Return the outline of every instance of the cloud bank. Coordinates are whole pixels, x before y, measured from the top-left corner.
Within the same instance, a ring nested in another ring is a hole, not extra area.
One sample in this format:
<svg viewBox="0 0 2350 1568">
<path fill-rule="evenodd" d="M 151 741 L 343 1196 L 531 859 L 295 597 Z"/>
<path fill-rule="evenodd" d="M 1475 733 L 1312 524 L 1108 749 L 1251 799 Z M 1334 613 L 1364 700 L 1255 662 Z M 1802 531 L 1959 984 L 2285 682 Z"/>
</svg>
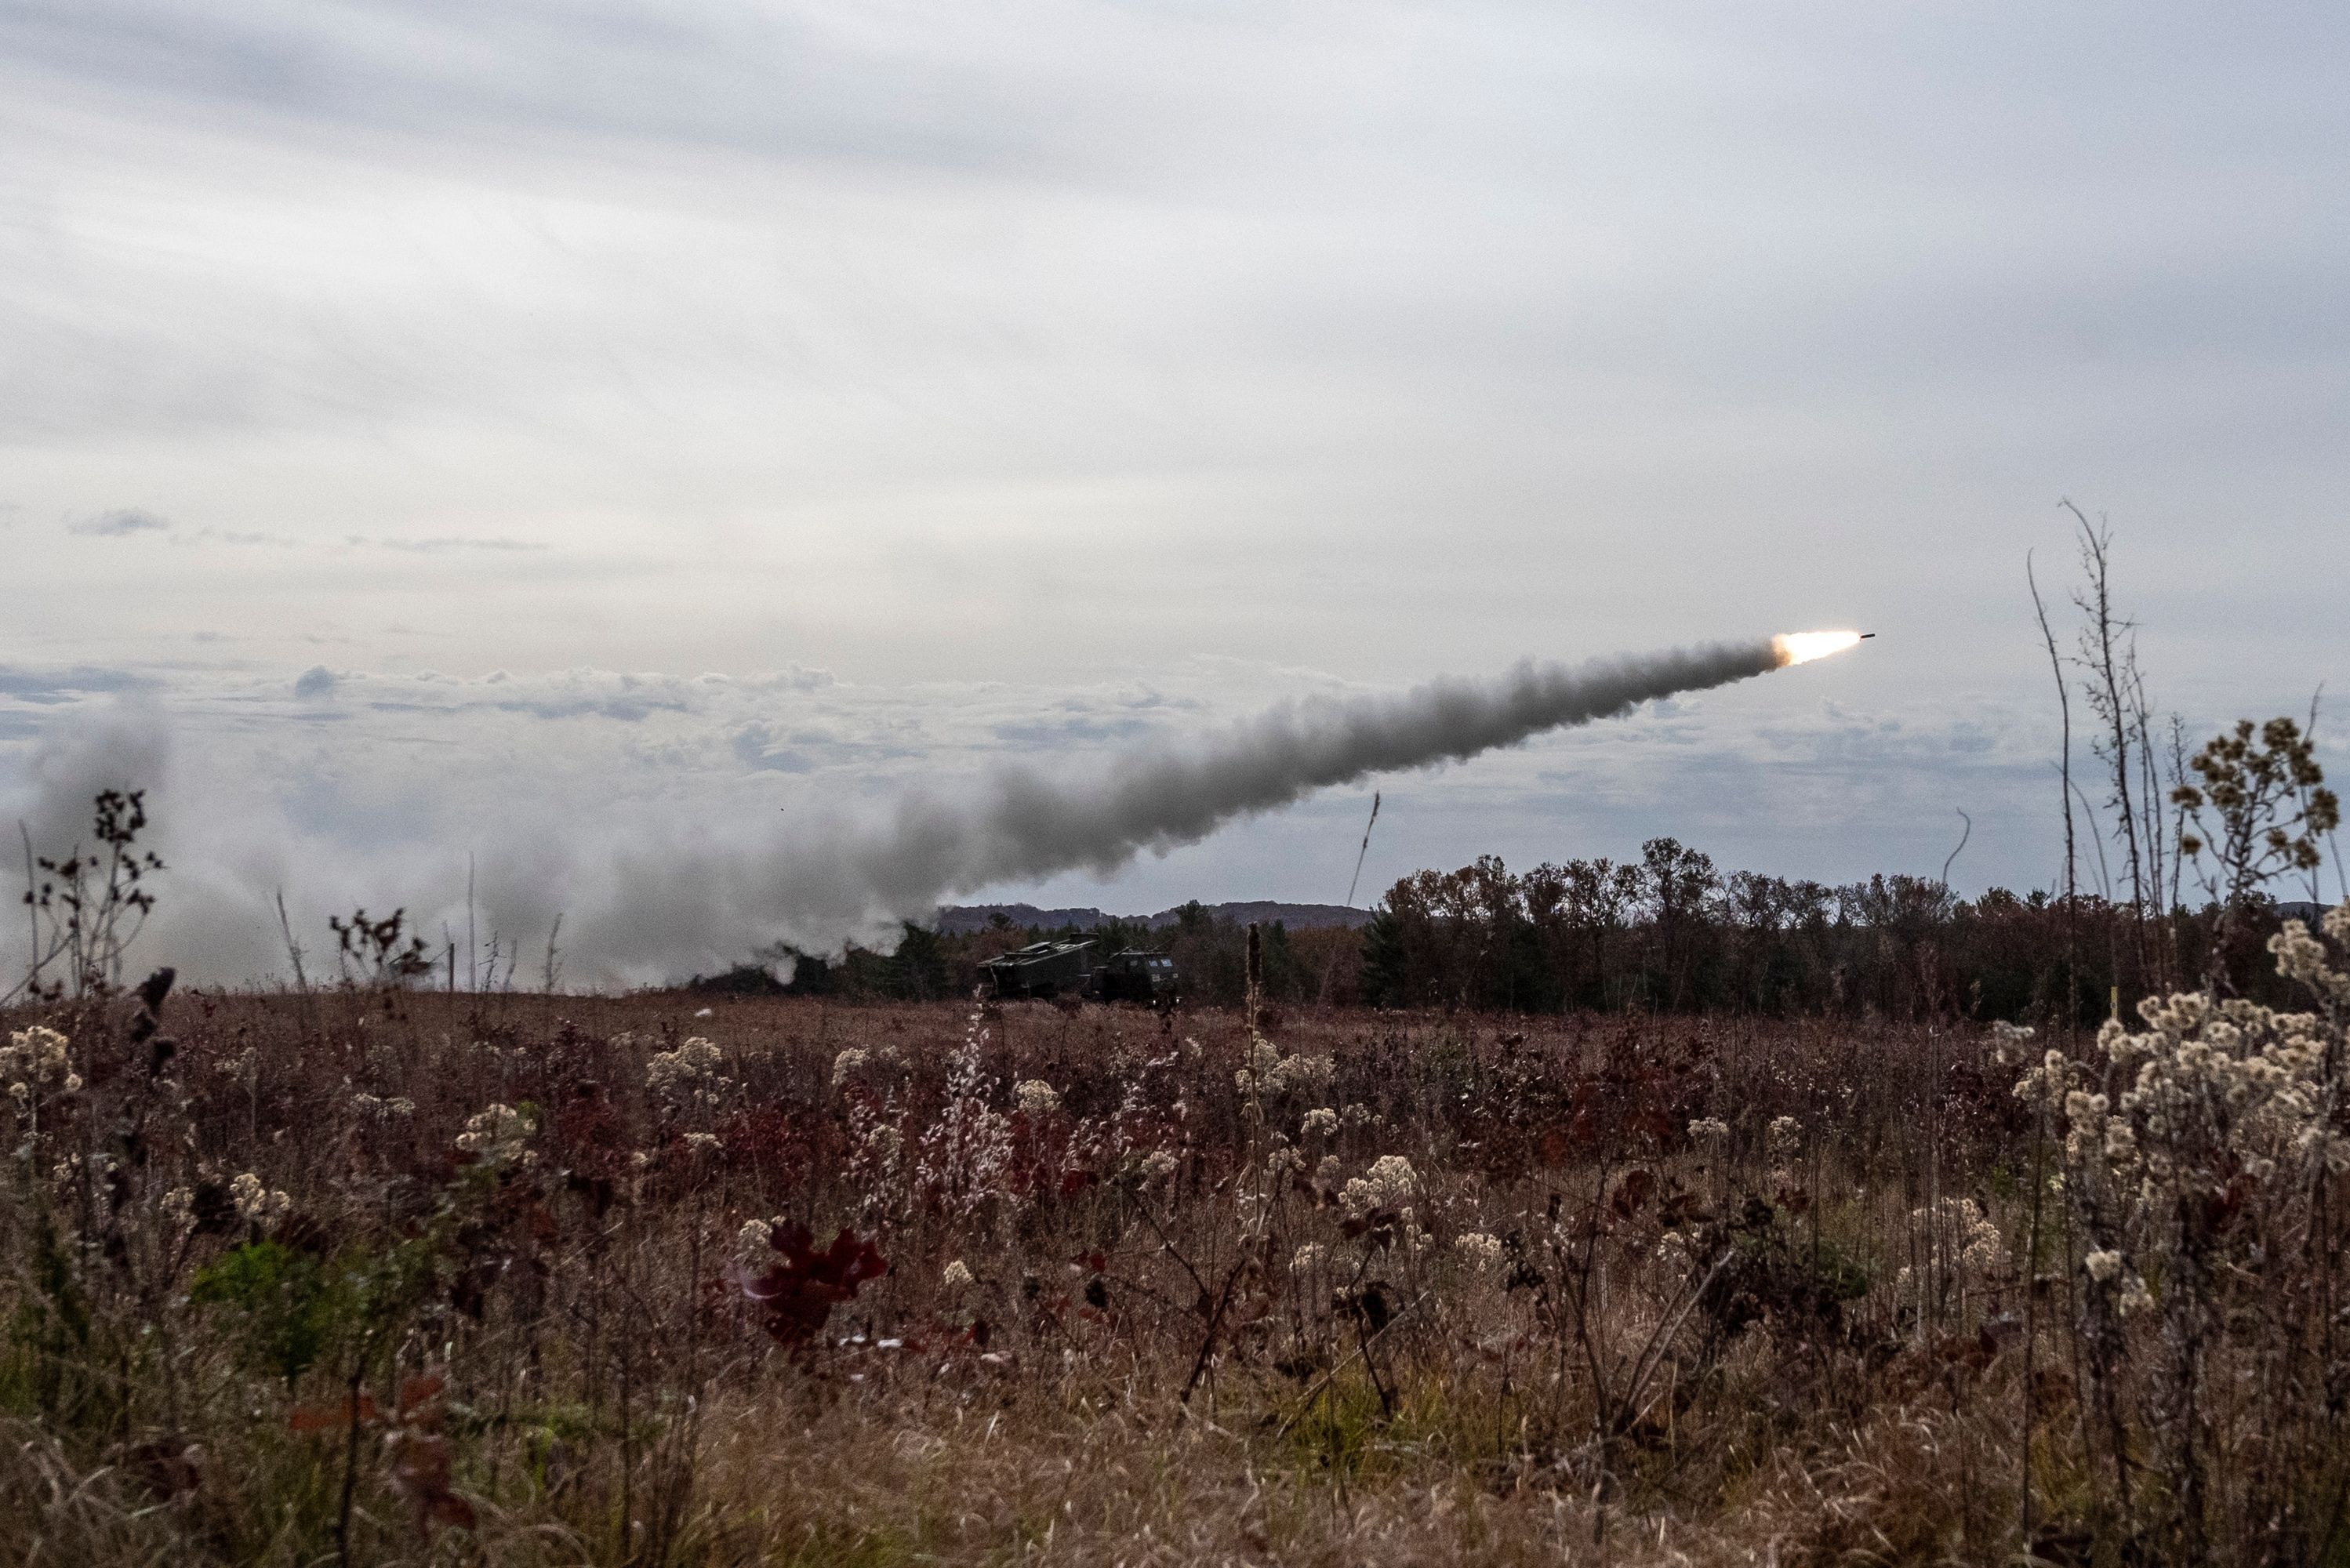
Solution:
<svg viewBox="0 0 2350 1568">
<path fill-rule="evenodd" d="M 713 971 L 777 940 L 821 950 L 850 936 L 879 940 L 941 898 L 1046 887 L 1137 909 L 1227 888 L 1329 900 L 1345 891 L 1371 774 L 1388 797 L 1364 884 L 1493 851 L 1515 861 L 1632 852 L 1660 824 L 1735 864 L 1829 877 L 1939 866 L 1952 791 L 1982 822 L 1961 883 L 2044 881 L 2034 828 L 2046 726 L 1972 701 L 1922 714 L 1857 711 L 1833 699 L 1854 659 L 1746 684 L 1773 657 L 1753 644 L 1578 666 L 1524 664 L 1507 675 L 1381 693 L 1295 671 L 1209 664 L 1174 680 L 1077 689 L 855 687 L 805 669 L 743 678 L 576 670 L 550 676 L 397 676 L 346 669 L 302 696 L 291 671 L 174 671 L 122 700 L 99 672 L 0 681 L 0 811 L 30 813 L 44 847 L 63 848 L 100 781 L 147 785 L 169 871 L 149 950 L 207 980 L 235 981 L 285 972 L 273 900 L 283 890 L 305 943 L 320 946 L 328 913 L 404 907 L 429 940 L 464 933 L 469 872 L 481 938 L 535 962 L 560 914 L 567 974 L 578 982 L 625 985 Z M 26 739 L 5 741 L 12 712 L 35 722 Z"/>
</svg>

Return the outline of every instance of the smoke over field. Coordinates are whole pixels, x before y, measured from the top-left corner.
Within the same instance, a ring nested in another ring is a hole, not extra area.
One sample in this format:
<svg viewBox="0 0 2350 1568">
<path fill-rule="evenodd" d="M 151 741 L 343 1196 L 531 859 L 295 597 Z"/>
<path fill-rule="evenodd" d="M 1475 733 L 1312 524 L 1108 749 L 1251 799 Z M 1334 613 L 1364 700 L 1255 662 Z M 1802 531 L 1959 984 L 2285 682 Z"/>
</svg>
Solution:
<svg viewBox="0 0 2350 1568">
<path fill-rule="evenodd" d="M 1847 646 L 1856 634 L 1799 634 L 1566 663 L 1526 661 L 1487 679 L 1446 678 L 1399 691 L 1284 700 L 1239 721 L 1137 734 L 1118 749 L 1003 755 L 1053 694 L 939 704 L 916 729 L 881 703 L 836 704 L 825 686 L 721 677 L 551 678 L 536 685 L 348 674 L 328 697 L 296 695 L 286 716 L 313 727 L 314 743 L 251 742 L 251 714 L 272 701 L 266 688 L 151 692 L 72 706 L 48 721 L 0 809 L 43 855 L 64 855 L 88 830 L 90 796 L 100 788 L 149 791 L 151 837 L 171 868 L 153 934 L 192 976 L 220 982 L 291 976 L 276 905 L 282 893 L 298 940 L 313 944 L 330 913 L 404 910 L 411 931 L 465 953 L 463 978 L 473 980 L 494 950 L 537 972 L 559 916 L 561 970 L 577 983 L 648 983 L 725 966 L 776 941 L 814 951 L 891 943 L 899 919 L 926 919 L 940 902 L 1080 870 L 1108 876 L 1139 857 L 1202 841 L 1237 819 L 1281 811 L 1326 787 L 1472 757 L 1548 731 L 1626 714 L 1645 702 L 1740 680 Z M 536 777 L 500 763 L 523 726 L 576 747 Z M 0 936 L 0 954 L 21 947 L 22 926 Z M 789 765 L 763 771 L 770 750 Z"/>
<path fill-rule="evenodd" d="M 1069 778 L 1036 766 L 1003 767 L 957 794 L 914 792 L 874 817 L 790 822 L 756 849 L 645 851 L 623 856 L 613 885 L 579 929 L 583 948 L 621 966 L 698 961 L 741 948 L 748 935 L 824 948 L 902 918 L 925 917 L 941 898 L 1076 869 L 1109 872 L 1144 850 L 1161 851 L 1199 841 L 1235 818 L 1288 806 L 1315 791 L 1382 773 L 1461 760 L 1552 730 L 1624 714 L 1644 701 L 1724 685 L 1851 645 L 1836 634 L 1803 634 L 1563 664 L 1526 661 L 1494 680 L 1441 679 L 1395 695 L 1289 701 L 1219 732 L 1131 753 L 1090 777 Z M 1800 639 L 1830 635 L 1832 646 Z"/>
</svg>

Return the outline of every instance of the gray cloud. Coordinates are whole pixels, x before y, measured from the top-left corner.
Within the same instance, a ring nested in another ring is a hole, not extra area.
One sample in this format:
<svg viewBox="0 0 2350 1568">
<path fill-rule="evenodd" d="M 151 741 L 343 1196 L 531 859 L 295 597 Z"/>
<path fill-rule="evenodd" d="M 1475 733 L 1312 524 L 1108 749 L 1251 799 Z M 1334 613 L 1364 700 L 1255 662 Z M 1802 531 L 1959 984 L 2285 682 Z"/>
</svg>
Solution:
<svg viewBox="0 0 2350 1568">
<path fill-rule="evenodd" d="M 790 737 L 778 733 L 774 726 L 755 721 L 736 727 L 728 742 L 734 755 L 748 768 L 790 774 L 806 773 L 816 765 L 808 754 L 788 743 Z"/>
<path fill-rule="evenodd" d="M 957 27 L 963 58 L 940 58 L 939 39 L 808 11 L 764 13 L 707 4 L 548 6 L 533 0 L 499 0 L 461 11 L 411 2 L 197 7 L 121 0 L 68 5 L 34 1 L 11 7 L 0 29 L 15 58 L 59 75 L 194 102 L 256 109 L 301 119 L 435 134 L 495 130 L 662 140 L 720 148 L 971 167 L 1068 153 L 1071 142 L 1049 130 L 1054 115 L 1083 101 L 1083 78 L 991 43 L 995 28 Z M 1032 89 L 1057 84 L 1056 103 L 1039 103 Z"/>
<path fill-rule="evenodd" d="M 521 552 L 542 551 L 551 548 L 546 543 L 499 537 L 473 537 L 445 535 L 424 538 L 369 538 L 359 535 L 347 535 L 344 544 L 359 547 L 369 547 L 420 554 L 442 554 L 453 551 L 476 550 L 494 552 Z"/>
<path fill-rule="evenodd" d="M 501 553 L 544 552 L 553 547 L 545 542 L 494 536 L 441 535 L 426 537 L 374 536 L 347 534 L 337 537 L 313 539 L 293 535 L 258 531 L 209 527 L 180 531 L 175 542 L 184 546 L 218 545 L 256 546 L 284 549 L 378 550 L 428 556 L 473 551 Z M 127 527 L 78 527 L 69 531 L 86 533 L 126 533 L 137 528 L 171 528 L 168 523 L 147 519 Z"/>
<path fill-rule="evenodd" d="M 172 743 L 168 727 L 157 708 L 133 698 L 115 700 L 47 728 L 28 759 L 12 815 L 24 823 L 36 851 L 57 858 L 88 842 L 94 797 L 102 791 L 161 790 L 168 786 Z"/>
<path fill-rule="evenodd" d="M 169 532 L 173 526 L 169 521 L 152 513 L 134 508 L 120 508 L 99 514 L 95 516 L 68 523 L 66 529 L 69 533 L 87 536 L 119 537 L 151 532 Z"/>
<path fill-rule="evenodd" d="M 129 670 L 83 666 L 61 670 L 24 669 L 0 665 L 0 696 L 31 703 L 48 705 L 76 701 L 92 694 L 130 692 L 151 682 Z"/>
<path fill-rule="evenodd" d="M 1155 720 L 1145 713 L 1082 714 L 1007 722 L 994 726 L 994 735 L 1005 742 L 1028 748 L 1044 749 L 1064 748 L 1073 742 L 1134 740 L 1149 732 L 1155 726 Z"/>
<path fill-rule="evenodd" d="M 1042 758 L 1000 736 L 1022 713 L 1119 712 L 1123 694 L 974 684 L 910 690 L 585 671 L 476 679 L 344 672 L 331 735 L 297 723 L 293 672 L 180 670 L 156 677 L 132 710 L 99 692 L 0 710 L 0 794 L 20 805 L 46 788 L 45 823 L 75 826 L 95 775 L 82 768 L 62 788 L 56 758 L 91 753 L 90 735 L 111 729 L 117 777 L 151 783 L 171 873 L 151 955 L 221 981 L 272 972 L 276 891 L 284 888 L 301 934 L 355 905 L 409 908 L 429 934 L 462 922 L 466 856 L 473 854 L 490 927 L 535 953 L 563 913 L 570 973 L 583 981 L 650 981 L 733 961 L 769 940 L 880 939 L 942 891 L 1052 891 L 1057 901 L 1155 909 L 1207 889 L 1332 899 L 1344 892 L 1367 804 L 1344 783 L 1357 766 L 1389 767 L 1500 738 L 1563 711 L 1535 674 L 1389 696 L 1222 660 L 1167 679 L 1162 705 L 1195 716 L 1143 740 L 1069 741 Z M 1486 752 L 1466 766 L 1383 776 L 1388 801 L 1364 884 L 1373 893 L 1403 871 L 1497 853 L 1514 863 L 1636 851 L 1642 837 L 1669 831 L 1734 866 L 1831 878 L 1939 867 L 1954 805 L 1976 815 L 1962 885 L 2044 883 L 2053 853 L 2050 715 L 1962 692 L 1880 705 L 1852 695 L 1874 651 Z M 622 689 L 625 680 L 678 699 L 635 719 L 611 719 L 589 705 L 559 719 L 525 722 L 504 700 Z M 147 750 L 120 746 L 126 713 L 146 725 Z M 1367 750 L 1327 742 L 1347 735 L 1402 737 Z M 418 698 L 391 713 L 367 705 L 394 691 Z M 1216 722 L 1263 703 L 1259 719 Z"/>
</svg>

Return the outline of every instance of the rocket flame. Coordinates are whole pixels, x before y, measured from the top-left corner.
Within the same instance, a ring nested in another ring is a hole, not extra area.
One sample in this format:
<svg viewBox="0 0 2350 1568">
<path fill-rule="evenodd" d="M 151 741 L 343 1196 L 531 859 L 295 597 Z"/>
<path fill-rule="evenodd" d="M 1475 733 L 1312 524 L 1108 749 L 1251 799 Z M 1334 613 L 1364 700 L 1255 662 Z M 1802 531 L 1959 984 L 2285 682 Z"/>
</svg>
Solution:
<svg viewBox="0 0 2350 1568">
<path fill-rule="evenodd" d="M 1829 630 L 1781 634 L 1772 639 L 1782 667 L 1802 664 L 1856 647 L 1863 636 L 1856 630 Z"/>
</svg>

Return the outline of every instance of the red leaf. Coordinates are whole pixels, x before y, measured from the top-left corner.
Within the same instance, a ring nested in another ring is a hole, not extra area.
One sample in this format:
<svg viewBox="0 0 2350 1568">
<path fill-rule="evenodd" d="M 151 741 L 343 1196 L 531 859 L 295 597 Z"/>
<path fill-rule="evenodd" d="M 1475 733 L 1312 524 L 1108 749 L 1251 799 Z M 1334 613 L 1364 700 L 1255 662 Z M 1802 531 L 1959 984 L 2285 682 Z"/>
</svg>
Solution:
<svg viewBox="0 0 2350 1568">
<path fill-rule="evenodd" d="M 728 1275 L 750 1303 L 760 1312 L 764 1329 L 781 1344 L 800 1344 L 820 1333 L 834 1306 L 853 1300 L 861 1284 L 886 1272 L 888 1265 L 876 1246 L 845 1228 L 824 1252 L 813 1250 L 811 1234 L 804 1225 L 795 1223 L 775 1227 L 770 1242 L 778 1258 L 766 1270 L 756 1272 L 736 1264 Z"/>
<path fill-rule="evenodd" d="M 476 1519 L 471 1504 L 452 1490 L 453 1459 L 449 1439 L 437 1434 L 405 1428 L 388 1438 L 390 1479 L 394 1488 L 415 1507 L 420 1532 L 428 1533 L 435 1522 L 471 1528 Z"/>
<path fill-rule="evenodd" d="M 378 1407 L 370 1396 L 362 1393 L 337 1407 L 304 1407 L 296 1408 L 288 1417 L 289 1428 L 297 1432 L 312 1432 L 346 1429 L 356 1422 L 361 1424 L 373 1422 L 378 1417 Z"/>
<path fill-rule="evenodd" d="M 402 1381 L 398 1396 L 397 1407 L 400 1419 L 404 1422 L 415 1420 L 421 1416 L 430 1419 L 438 1419 L 438 1410 L 427 1412 L 424 1408 L 437 1398 L 446 1384 L 442 1375 L 433 1373 L 411 1376 Z"/>
<path fill-rule="evenodd" d="M 1610 1200 L 1610 1206 L 1620 1218 L 1630 1219 L 1643 1207 L 1657 1183 L 1653 1173 L 1644 1168 L 1635 1168 L 1625 1175 Z"/>
</svg>

